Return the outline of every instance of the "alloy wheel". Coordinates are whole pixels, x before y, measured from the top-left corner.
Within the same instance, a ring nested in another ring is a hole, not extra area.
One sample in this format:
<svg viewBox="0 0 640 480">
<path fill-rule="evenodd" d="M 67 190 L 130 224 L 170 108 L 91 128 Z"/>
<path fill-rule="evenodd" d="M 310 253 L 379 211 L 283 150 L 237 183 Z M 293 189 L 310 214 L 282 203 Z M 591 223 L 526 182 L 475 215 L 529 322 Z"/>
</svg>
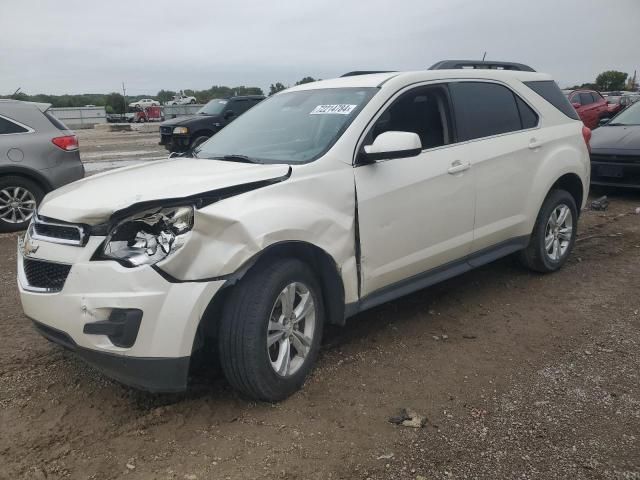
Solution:
<svg viewBox="0 0 640 480">
<path fill-rule="evenodd" d="M 23 187 L 16 186 L 14 187 L 6 187 L 0 190 L 0 220 L 14 224 L 18 224 L 26 222 L 30 220 L 34 213 L 36 208 L 36 199 L 32 192 Z"/>
<path fill-rule="evenodd" d="M 285 377 L 293 375 L 302 367 L 311 348 L 316 328 L 316 308 L 312 293 L 305 285 L 299 282 L 293 282 L 286 286 L 277 297 L 270 315 L 267 334 L 267 347 L 271 365 L 276 374 Z"/>
<path fill-rule="evenodd" d="M 553 261 L 557 262 L 565 255 L 571 243 L 573 228 L 573 216 L 569 207 L 564 204 L 559 204 L 553 210 L 549 218 L 545 229 L 544 246 L 546 255 Z"/>
</svg>

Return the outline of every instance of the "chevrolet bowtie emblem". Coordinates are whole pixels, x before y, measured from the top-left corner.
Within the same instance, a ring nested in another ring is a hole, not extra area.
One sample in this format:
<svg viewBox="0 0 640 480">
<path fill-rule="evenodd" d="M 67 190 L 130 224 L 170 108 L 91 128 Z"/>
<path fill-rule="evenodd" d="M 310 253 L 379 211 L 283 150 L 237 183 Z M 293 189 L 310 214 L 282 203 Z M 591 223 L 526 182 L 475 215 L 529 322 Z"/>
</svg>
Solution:
<svg viewBox="0 0 640 480">
<path fill-rule="evenodd" d="M 29 235 L 26 235 L 23 242 L 23 254 L 26 256 L 30 256 L 36 253 L 39 248 L 39 245 L 33 243 Z"/>
</svg>

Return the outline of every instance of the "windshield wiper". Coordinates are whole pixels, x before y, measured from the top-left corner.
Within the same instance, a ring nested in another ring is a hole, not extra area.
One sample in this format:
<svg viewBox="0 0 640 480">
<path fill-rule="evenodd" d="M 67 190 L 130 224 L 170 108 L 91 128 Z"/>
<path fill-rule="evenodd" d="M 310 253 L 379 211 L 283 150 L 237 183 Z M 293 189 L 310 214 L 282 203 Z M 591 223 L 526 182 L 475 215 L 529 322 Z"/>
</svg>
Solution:
<svg viewBox="0 0 640 480">
<path fill-rule="evenodd" d="M 230 154 L 226 155 L 213 157 L 210 158 L 215 159 L 229 161 L 239 162 L 246 163 L 260 163 L 255 160 L 245 155 L 237 154 Z"/>
</svg>

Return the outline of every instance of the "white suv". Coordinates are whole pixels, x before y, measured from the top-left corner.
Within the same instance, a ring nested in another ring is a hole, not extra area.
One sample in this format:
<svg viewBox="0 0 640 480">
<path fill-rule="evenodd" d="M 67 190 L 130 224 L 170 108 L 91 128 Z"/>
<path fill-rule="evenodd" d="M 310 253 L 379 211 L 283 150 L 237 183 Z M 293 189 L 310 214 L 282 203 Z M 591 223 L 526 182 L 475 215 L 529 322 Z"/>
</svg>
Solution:
<svg viewBox="0 0 640 480">
<path fill-rule="evenodd" d="M 354 314 L 518 251 L 523 264 L 538 272 L 554 272 L 564 264 L 574 245 L 578 217 L 589 187 L 588 133 L 550 76 L 525 70 L 510 70 L 442 69 L 401 73 L 356 74 L 294 87 L 263 101 L 193 151 L 192 158 L 174 158 L 95 175 L 47 194 L 19 248 L 18 269 L 20 294 L 25 313 L 44 336 L 77 352 L 82 358 L 123 383 L 153 391 L 176 391 L 186 388 L 191 356 L 202 347 L 216 352 L 229 383 L 252 398 L 272 401 L 283 399 L 301 387 L 317 356 L 325 323 L 341 325 Z"/>
</svg>

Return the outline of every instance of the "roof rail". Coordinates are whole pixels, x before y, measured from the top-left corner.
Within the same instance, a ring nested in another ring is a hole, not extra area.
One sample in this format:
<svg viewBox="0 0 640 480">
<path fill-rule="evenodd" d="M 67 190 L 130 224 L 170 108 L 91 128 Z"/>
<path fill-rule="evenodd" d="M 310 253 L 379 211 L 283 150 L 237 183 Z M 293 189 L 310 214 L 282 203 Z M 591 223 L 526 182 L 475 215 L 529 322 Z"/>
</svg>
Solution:
<svg viewBox="0 0 640 480">
<path fill-rule="evenodd" d="M 386 73 L 392 73 L 396 71 L 390 71 L 386 70 L 388 71 L 352 71 L 344 74 L 339 78 L 346 77 L 355 76 L 371 74 Z"/>
<path fill-rule="evenodd" d="M 535 70 L 527 65 L 519 63 L 495 61 L 461 60 L 443 60 L 432 65 L 428 70 L 457 69 L 492 69 L 505 70 L 524 71 L 535 72 Z"/>
</svg>

